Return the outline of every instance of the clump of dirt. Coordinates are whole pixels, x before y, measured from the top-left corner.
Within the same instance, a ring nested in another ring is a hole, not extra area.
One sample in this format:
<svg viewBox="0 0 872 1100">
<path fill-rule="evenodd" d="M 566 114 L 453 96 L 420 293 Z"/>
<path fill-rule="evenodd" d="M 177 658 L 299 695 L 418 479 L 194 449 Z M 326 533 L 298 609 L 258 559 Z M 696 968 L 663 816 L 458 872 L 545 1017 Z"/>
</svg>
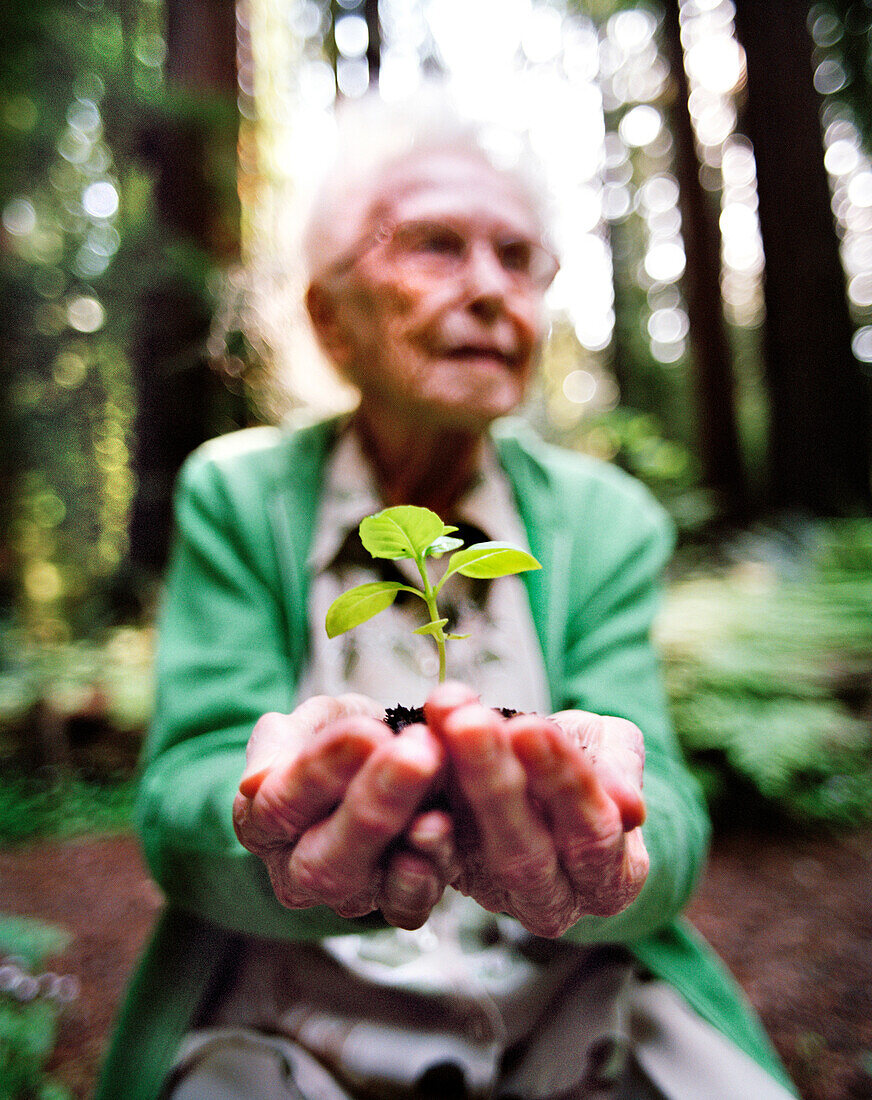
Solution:
<svg viewBox="0 0 872 1100">
<path fill-rule="evenodd" d="M 398 703 L 395 707 L 386 708 L 384 722 L 397 734 L 410 725 L 424 723 L 425 719 L 423 707 L 410 708 Z M 503 717 L 508 719 L 519 713 L 515 709 L 501 707 L 502 708 L 492 708 Z"/>
</svg>

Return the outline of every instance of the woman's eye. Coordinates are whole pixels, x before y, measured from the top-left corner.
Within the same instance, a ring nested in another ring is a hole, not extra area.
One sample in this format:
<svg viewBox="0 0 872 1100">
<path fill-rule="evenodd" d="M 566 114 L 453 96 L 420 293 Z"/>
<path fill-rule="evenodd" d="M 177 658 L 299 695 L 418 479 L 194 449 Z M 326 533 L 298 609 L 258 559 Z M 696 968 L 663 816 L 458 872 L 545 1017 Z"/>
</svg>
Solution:
<svg viewBox="0 0 872 1100">
<path fill-rule="evenodd" d="M 530 242 L 522 240 L 502 242 L 498 247 L 498 253 L 501 264 L 505 270 L 520 273 L 526 273 L 530 271 L 532 260 L 532 247 Z"/>
<path fill-rule="evenodd" d="M 461 257 L 464 252 L 464 243 L 461 237 L 448 228 L 438 227 L 429 227 L 420 231 L 414 243 L 414 251 L 423 254 L 450 257 Z"/>
</svg>

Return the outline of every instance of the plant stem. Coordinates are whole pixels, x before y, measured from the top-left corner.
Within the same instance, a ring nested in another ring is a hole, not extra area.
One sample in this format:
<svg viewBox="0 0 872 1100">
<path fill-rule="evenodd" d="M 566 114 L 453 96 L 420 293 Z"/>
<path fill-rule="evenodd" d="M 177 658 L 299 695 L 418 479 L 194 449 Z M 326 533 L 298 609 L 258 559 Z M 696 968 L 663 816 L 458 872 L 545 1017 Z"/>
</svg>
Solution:
<svg viewBox="0 0 872 1100">
<path fill-rule="evenodd" d="M 423 593 L 430 616 L 430 621 L 435 622 L 440 618 L 434 590 L 432 586 L 422 557 L 416 557 L 415 560 L 422 578 L 424 589 Z M 444 631 L 440 629 L 439 635 L 432 635 L 436 644 L 439 658 L 439 668 L 438 683 L 444 683 L 446 679 L 446 651 L 444 635 Z"/>
</svg>

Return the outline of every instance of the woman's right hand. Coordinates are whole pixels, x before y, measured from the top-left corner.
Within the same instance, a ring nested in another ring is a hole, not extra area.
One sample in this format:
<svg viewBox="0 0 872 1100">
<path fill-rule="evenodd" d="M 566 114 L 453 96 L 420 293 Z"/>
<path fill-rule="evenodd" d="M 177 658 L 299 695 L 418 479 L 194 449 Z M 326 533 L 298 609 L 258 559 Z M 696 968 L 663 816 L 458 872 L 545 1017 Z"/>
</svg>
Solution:
<svg viewBox="0 0 872 1100">
<path fill-rule="evenodd" d="M 451 819 L 444 810 L 421 810 L 426 798 L 441 781 L 445 750 L 425 725 L 409 726 L 397 737 L 381 719 L 383 709 L 366 695 L 348 694 L 335 697 L 313 696 L 288 715 L 266 714 L 257 722 L 247 747 L 246 766 L 233 807 L 234 828 L 242 845 L 265 861 L 276 898 L 289 909 L 325 905 L 344 918 L 359 917 L 379 909 L 390 924 L 411 930 L 423 924 L 457 870 Z"/>
</svg>

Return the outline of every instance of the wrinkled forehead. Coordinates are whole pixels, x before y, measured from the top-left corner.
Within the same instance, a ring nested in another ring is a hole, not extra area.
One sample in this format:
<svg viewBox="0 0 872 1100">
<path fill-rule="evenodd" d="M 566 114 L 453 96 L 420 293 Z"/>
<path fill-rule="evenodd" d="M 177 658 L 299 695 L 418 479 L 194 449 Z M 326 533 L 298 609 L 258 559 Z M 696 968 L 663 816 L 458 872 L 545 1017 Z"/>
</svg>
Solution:
<svg viewBox="0 0 872 1100">
<path fill-rule="evenodd" d="M 526 193 L 520 181 L 472 152 L 447 150 L 417 155 L 412 154 L 385 168 L 373 179 L 370 191 L 361 211 L 363 231 L 369 231 L 385 221 L 443 217 L 474 222 L 492 221 L 536 239 L 541 235 L 542 227 L 530 195 Z"/>
<path fill-rule="evenodd" d="M 307 225 L 303 245 L 310 279 L 315 279 L 353 249 L 357 243 L 387 221 L 445 217 L 455 221 L 476 218 L 476 225 L 492 227 L 536 239 L 542 239 L 544 211 L 540 197 L 518 174 L 498 169 L 478 149 L 450 148 L 409 151 L 366 174 L 344 179 L 339 171 L 322 192 Z"/>
</svg>

